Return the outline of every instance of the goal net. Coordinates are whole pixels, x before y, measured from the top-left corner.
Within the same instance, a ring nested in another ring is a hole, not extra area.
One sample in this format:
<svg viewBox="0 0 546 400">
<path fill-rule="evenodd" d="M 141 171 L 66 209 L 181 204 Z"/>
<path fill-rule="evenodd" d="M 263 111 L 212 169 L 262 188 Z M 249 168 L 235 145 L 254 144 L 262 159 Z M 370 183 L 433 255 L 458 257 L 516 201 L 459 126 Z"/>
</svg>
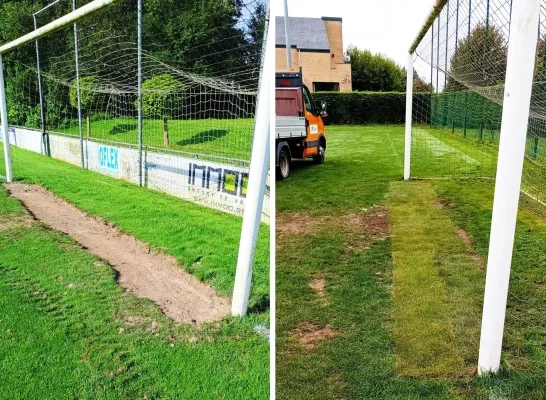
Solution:
<svg viewBox="0 0 546 400">
<path fill-rule="evenodd" d="M 266 0 L 206 0 L 179 2 L 144 1 L 140 20 L 137 0 L 123 0 L 80 20 L 76 25 L 61 29 L 4 55 L 8 117 L 11 134 L 13 173 L 16 178 L 34 175 L 29 157 L 23 150 L 35 152 L 239 215 L 243 213 L 254 130 L 260 72 L 262 67 L 264 30 L 268 16 Z M 28 15 L 21 15 L 21 26 L 10 35 L 0 36 L 0 40 L 7 42 L 34 28 L 28 12 L 35 12 L 35 27 L 41 27 L 72 11 L 74 2 L 62 0 L 43 10 L 25 10 Z M 0 174 L 5 176 L 4 158 L 2 154 Z M 83 6 L 90 1 L 78 0 L 76 6 Z"/>
<path fill-rule="evenodd" d="M 410 50 L 413 57 L 413 84 L 410 177 L 416 179 L 458 179 L 460 194 L 471 202 L 476 200 L 476 188 L 489 193 L 484 208 L 490 208 L 493 202 L 505 88 L 508 48 L 513 16 L 513 0 L 440 0 Z M 534 229 L 546 215 L 546 2 L 542 1 L 536 37 L 536 55 L 519 206 L 521 211 L 530 217 L 517 223 L 504 335 L 504 353 L 510 365 L 523 368 L 531 368 L 538 358 L 546 361 L 545 355 L 536 356 L 546 337 L 546 322 L 536 316 L 546 312 L 543 293 L 545 272 L 542 251 L 546 243 L 544 234 Z"/>
</svg>

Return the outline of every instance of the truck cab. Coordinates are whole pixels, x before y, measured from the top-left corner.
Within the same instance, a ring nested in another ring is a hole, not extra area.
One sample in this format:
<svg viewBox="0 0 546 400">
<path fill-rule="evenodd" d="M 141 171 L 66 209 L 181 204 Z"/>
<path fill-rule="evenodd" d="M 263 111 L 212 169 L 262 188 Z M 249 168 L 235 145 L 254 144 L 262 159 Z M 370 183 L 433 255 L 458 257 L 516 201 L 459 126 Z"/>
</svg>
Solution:
<svg viewBox="0 0 546 400">
<path fill-rule="evenodd" d="M 296 159 L 312 158 L 318 164 L 323 163 L 325 159 L 326 143 L 326 138 L 323 119 L 327 116 L 325 103 L 319 101 L 315 102 L 311 93 L 303 81 L 301 70 L 298 72 L 284 72 L 276 73 L 275 105 L 276 111 L 276 174 L 278 179 L 284 179 L 289 176 L 291 160 Z"/>
</svg>

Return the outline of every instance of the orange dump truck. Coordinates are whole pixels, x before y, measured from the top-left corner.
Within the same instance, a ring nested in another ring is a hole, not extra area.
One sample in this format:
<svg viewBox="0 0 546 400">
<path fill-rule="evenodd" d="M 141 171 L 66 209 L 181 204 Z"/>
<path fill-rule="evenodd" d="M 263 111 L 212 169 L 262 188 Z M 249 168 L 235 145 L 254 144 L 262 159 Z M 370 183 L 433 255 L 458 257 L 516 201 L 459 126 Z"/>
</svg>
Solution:
<svg viewBox="0 0 546 400">
<path fill-rule="evenodd" d="M 325 158 L 326 140 L 323 119 L 327 116 L 325 103 L 319 101 L 315 102 L 308 88 L 303 82 L 301 72 L 288 72 L 276 73 L 275 105 L 276 109 L 276 170 L 278 179 L 284 179 L 289 176 L 291 159 L 311 158 L 317 163 L 323 163 Z"/>
</svg>

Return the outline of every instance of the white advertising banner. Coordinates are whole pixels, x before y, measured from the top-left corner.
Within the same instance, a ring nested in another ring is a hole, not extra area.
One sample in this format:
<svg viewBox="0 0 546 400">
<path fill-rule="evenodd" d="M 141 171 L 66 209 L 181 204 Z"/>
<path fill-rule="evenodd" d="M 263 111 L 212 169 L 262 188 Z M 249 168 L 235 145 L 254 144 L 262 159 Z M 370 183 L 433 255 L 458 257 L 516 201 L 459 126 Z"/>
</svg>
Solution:
<svg viewBox="0 0 546 400">
<path fill-rule="evenodd" d="M 169 154 L 147 151 L 143 151 L 142 180 L 145 187 L 156 190 L 211 208 L 243 217 L 249 172 L 248 168 L 180 156 L 175 154 Z M 136 149 L 117 146 L 113 143 L 105 144 L 84 140 L 84 164 L 90 170 L 138 184 L 139 180 L 138 153 Z M 49 140 L 52 157 L 77 166 L 81 166 L 80 140 L 76 137 L 71 137 L 49 133 Z M 17 127 L 9 127 L 11 145 L 44 154 L 41 132 Z M 269 223 L 269 189 L 266 193 L 262 215 L 262 222 Z"/>
</svg>

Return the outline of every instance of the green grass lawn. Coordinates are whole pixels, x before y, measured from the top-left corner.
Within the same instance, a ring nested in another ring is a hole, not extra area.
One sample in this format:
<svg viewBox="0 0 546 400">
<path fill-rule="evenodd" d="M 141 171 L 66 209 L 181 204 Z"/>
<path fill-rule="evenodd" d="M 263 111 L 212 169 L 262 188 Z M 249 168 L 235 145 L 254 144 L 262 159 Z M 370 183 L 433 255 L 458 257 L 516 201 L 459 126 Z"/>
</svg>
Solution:
<svg viewBox="0 0 546 400">
<path fill-rule="evenodd" d="M 421 178 L 439 177 L 443 178 L 447 177 L 494 178 L 496 171 L 496 161 L 497 149 L 496 145 L 486 141 L 481 142 L 477 140 L 475 132 L 469 131 L 467 137 L 463 137 L 462 132 L 457 130 L 452 133 L 450 129 L 438 129 L 425 126 L 415 126 L 412 131 L 412 147 L 419 151 L 412 151 L 412 167 L 411 176 Z"/>
<path fill-rule="evenodd" d="M 546 223 L 527 211 L 521 211 L 507 314 L 502 367 L 498 376 L 474 377 L 472 369 L 476 366 L 487 253 L 494 181 L 488 180 L 443 180 L 402 182 L 404 128 L 400 126 L 329 126 L 326 162 L 318 166 L 306 161 L 295 162 L 289 180 L 277 182 L 277 387 L 279 399 L 531 399 L 546 399 L 545 349 L 546 321 L 543 317 L 546 292 L 543 288 L 546 260 L 540 245 L 546 237 Z M 473 143 L 437 133 L 431 142 L 415 146 L 412 156 L 421 172 L 439 176 L 450 171 L 465 171 L 467 177 L 480 176 L 482 171 L 470 159 L 481 153 L 478 164 L 494 170 L 492 152 Z"/>
<path fill-rule="evenodd" d="M 254 125 L 254 119 L 205 119 L 201 120 L 168 120 L 169 144 L 168 149 L 250 161 L 250 157 Z M 129 118 L 101 119 L 91 122 L 90 138 L 134 144 L 138 144 L 137 120 Z M 158 148 L 164 148 L 164 128 L 162 120 L 156 120 L 144 119 L 143 124 L 143 145 Z M 79 136 L 79 130 L 77 123 L 69 128 L 58 128 L 53 131 Z M 85 137 L 87 133 L 87 124 L 84 120 L 83 133 Z"/>
<path fill-rule="evenodd" d="M 199 328 L 174 323 L 162 314 L 154 303 L 133 296 L 118 287 L 112 270 L 60 232 L 48 230 L 38 223 L 24 223 L 21 203 L 7 197 L 4 189 L 0 187 L 0 343 L 0 393 L 10 399 L 30 399 L 87 398 L 91 399 L 182 398 L 263 399 L 269 396 L 269 342 L 253 330 L 258 325 L 269 325 L 269 238 L 267 225 L 261 228 L 256 257 L 249 315 L 243 319 L 228 317 L 218 323 Z M 99 216 L 154 247 L 175 256 L 188 271 L 213 285 L 219 293 L 230 296 L 232 290 L 242 221 L 236 217 L 209 209 L 22 150 L 13 148 L 14 173 L 17 180 L 40 184 L 90 214 Z M 158 328 L 152 329 L 152 321 L 157 321 Z"/>
</svg>

